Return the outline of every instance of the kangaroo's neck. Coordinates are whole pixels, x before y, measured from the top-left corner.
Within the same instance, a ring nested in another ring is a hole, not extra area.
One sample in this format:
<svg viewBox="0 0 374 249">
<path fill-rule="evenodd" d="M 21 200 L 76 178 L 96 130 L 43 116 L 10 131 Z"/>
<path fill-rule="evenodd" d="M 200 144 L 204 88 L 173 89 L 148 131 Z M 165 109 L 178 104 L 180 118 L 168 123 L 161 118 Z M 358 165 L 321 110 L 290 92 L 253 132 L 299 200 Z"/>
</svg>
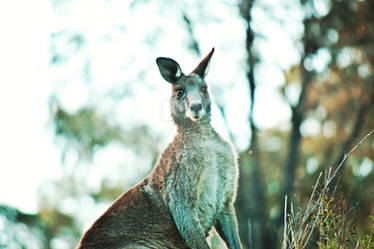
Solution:
<svg viewBox="0 0 374 249">
<path fill-rule="evenodd" d="M 187 118 L 181 123 L 177 124 L 177 133 L 183 137 L 188 136 L 209 136 L 214 134 L 214 130 L 210 123 L 210 119 L 206 119 L 198 121 L 193 121 Z"/>
</svg>

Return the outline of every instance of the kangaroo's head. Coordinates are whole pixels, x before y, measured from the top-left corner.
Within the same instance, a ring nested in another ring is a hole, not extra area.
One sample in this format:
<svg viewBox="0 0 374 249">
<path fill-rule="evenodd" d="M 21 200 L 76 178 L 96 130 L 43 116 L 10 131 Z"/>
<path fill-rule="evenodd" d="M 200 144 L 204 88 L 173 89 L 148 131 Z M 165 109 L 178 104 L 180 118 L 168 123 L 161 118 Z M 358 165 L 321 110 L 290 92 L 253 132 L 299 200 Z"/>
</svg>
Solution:
<svg viewBox="0 0 374 249">
<path fill-rule="evenodd" d="M 162 77 L 172 85 L 171 110 L 172 116 L 177 125 L 181 125 L 187 121 L 198 122 L 210 120 L 210 114 L 211 104 L 207 85 L 204 79 L 207 73 L 207 69 L 212 55 L 214 51 L 214 47 L 210 53 L 206 56 L 190 74 L 186 75 L 183 73 L 178 63 L 172 59 L 163 57 L 159 57 L 156 61 Z"/>
</svg>

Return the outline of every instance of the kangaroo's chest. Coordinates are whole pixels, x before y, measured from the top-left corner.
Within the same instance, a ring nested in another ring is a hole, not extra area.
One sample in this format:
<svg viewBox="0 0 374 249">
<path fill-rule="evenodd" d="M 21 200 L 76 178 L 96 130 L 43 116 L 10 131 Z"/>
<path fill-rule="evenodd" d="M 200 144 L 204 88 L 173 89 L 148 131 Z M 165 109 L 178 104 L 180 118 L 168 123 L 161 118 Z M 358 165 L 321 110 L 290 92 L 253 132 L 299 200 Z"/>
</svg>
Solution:
<svg viewBox="0 0 374 249">
<path fill-rule="evenodd" d="M 233 168 L 231 152 L 228 147 L 221 143 L 213 140 L 214 141 L 207 141 L 197 146 L 198 150 L 195 150 L 192 162 L 198 162 L 197 168 L 198 172 L 195 185 L 196 197 L 196 209 L 201 225 L 207 232 L 213 224 L 217 214 L 223 207 L 225 200 L 225 194 L 229 186 L 228 182 L 230 178 L 230 168 Z"/>
<path fill-rule="evenodd" d="M 216 209 L 217 203 L 221 199 L 217 195 L 221 186 L 220 185 L 220 180 L 222 177 L 222 173 L 219 167 L 219 159 L 215 151 L 211 151 L 207 150 L 206 155 L 202 161 L 203 163 L 197 184 L 197 200 L 198 204 L 202 209 L 209 208 Z"/>
</svg>

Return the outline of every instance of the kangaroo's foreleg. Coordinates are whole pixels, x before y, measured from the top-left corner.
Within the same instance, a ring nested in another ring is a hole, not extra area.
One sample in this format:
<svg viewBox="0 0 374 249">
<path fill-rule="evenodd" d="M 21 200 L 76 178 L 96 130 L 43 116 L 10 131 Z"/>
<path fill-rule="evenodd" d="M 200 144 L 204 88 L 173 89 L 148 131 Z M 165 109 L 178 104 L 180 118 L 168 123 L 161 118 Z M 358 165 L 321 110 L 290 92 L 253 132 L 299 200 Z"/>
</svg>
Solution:
<svg viewBox="0 0 374 249">
<path fill-rule="evenodd" d="M 191 203 L 188 203 L 185 198 L 185 195 L 174 195 L 174 197 L 170 199 L 169 206 L 171 212 L 176 225 L 182 238 L 183 238 L 189 247 L 195 249 L 209 249 L 209 246 L 206 240 L 206 237 L 195 213 L 192 208 Z"/>
<path fill-rule="evenodd" d="M 215 227 L 220 236 L 222 237 L 226 244 L 230 249 L 239 249 L 243 248 L 241 246 L 239 237 L 238 232 L 238 226 L 234 208 L 233 204 L 229 203 L 225 208 L 221 214 L 219 214 Z"/>
</svg>

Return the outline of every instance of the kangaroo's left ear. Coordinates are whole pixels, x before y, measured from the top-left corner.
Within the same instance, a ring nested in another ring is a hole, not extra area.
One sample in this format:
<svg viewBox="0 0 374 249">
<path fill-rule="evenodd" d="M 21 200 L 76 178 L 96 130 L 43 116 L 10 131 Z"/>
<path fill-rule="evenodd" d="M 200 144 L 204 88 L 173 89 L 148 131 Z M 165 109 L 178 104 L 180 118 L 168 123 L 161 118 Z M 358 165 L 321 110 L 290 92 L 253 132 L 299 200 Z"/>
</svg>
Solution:
<svg viewBox="0 0 374 249">
<path fill-rule="evenodd" d="M 214 48 L 212 48 L 212 49 L 208 55 L 203 59 L 202 60 L 198 65 L 192 72 L 198 75 L 202 78 L 204 79 L 208 72 L 209 64 L 210 64 L 210 60 L 214 52 Z"/>
<path fill-rule="evenodd" d="M 170 58 L 162 57 L 158 57 L 156 60 L 159 70 L 163 78 L 170 83 L 175 84 L 183 75 L 183 73 L 178 63 L 172 59 Z"/>
</svg>

